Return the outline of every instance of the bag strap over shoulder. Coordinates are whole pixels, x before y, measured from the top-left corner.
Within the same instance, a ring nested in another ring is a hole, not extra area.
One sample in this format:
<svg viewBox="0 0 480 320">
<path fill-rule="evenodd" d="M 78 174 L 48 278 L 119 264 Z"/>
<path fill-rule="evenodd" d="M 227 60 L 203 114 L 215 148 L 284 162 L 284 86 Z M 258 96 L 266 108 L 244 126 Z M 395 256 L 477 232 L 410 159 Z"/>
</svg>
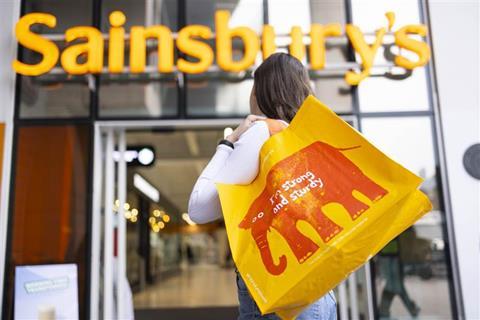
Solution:
<svg viewBox="0 0 480 320">
<path fill-rule="evenodd" d="M 261 121 L 265 121 L 268 127 L 270 135 L 271 136 L 277 133 L 278 133 L 287 127 L 287 125 L 286 125 L 281 121 L 274 119 L 267 118 L 267 119 Z"/>
</svg>

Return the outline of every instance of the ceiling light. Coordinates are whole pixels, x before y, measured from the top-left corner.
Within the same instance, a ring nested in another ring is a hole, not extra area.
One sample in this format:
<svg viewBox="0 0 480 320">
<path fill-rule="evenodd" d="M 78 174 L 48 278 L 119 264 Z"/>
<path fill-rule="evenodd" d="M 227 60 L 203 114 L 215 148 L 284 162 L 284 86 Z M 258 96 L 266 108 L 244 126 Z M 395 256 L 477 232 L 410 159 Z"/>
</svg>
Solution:
<svg viewBox="0 0 480 320">
<path fill-rule="evenodd" d="M 135 189 L 136 188 L 140 191 L 146 196 L 154 202 L 158 202 L 160 197 L 160 195 L 158 189 L 156 188 L 141 176 L 138 174 L 134 174 L 133 181 Z"/>
<path fill-rule="evenodd" d="M 149 165 L 154 161 L 155 157 L 154 153 L 151 149 L 147 148 L 142 148 L 138 153 L 138 161 L 143 165 Z"/>
</svg>

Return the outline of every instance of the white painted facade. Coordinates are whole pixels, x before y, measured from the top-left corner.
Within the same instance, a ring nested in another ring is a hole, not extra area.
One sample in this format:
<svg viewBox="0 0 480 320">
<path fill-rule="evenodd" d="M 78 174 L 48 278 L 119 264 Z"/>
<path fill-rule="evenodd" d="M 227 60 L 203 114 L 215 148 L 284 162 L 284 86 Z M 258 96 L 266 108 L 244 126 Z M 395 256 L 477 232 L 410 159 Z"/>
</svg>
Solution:
<svg viewBox="0 0 480 320">
<path fill-rule="evenodd" d="M 480 2 L 475 0 L 444 1 L 440 0 L 430 0 L 430 19 L 440 107 L 448 175 L 448 179 L 453 216 L 456 246 L 466 319 L 480 319 L 479 303 L 480 299 L 480 233 L 479 229 L 480 219 L 480 181 L 473 178 L 466 171 L 463 165 L 463 154 L 470 145 L 480 142 L 480 84 L 479 80 L 480 70 L 480 24 Z"/>
<path fill-rule="evenodd" d="M 3 158 L 0 191 L 0 287 L 3 288 L 5 260 L 5 255 L 7 231 L 8 202 L 9 194 L 13 128 L 13 121 L 15 90 L 15 74 L 11 67 L 11 62 L 15 59 L 17 52 L 17 46 L 14 37 L 14 26 L 20 13 L 20 0 L 2 0 L 0 3 L 0 29 L 4 30 L 0 35 L 0 52 L 1 56 L 0 63 L 0 101 L 2 101 L 0 108 L 0 122 L 5 124 L 5 130 Z M 0 291 L 0 306 L 2 305 L 3 297 L 3 290 Z"/>
</svg>

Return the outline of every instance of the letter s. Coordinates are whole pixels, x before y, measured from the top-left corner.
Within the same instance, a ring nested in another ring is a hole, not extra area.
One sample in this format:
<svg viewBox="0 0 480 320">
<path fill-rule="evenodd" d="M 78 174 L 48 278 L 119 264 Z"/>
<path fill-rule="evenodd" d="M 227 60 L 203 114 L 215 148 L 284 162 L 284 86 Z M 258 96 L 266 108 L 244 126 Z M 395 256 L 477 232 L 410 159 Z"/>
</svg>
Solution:
<svg viewBox="0 0 480 320">
<path fill-rule="evenodd" d="M 417 34 L 423 37 L 425 37 L 427 33 L 427 28 L 423 25 L 408 25 L 398 30 L 394 33 L 395 37 L 395 43 L 399 48 L 403 48 L 415 52 L 419 58 L 417 62 L 411 61 L 401 56 L 395 56 L 395 64 L 399 66 L 410 70 L 416 67 L 423 66 L 429 61 L 430 57 L 430 51 L 429 47 L 427 43 L 409 38 L 407 34 Z"/>
<path fill-rule="evenodd" d="M 207 71 L 211 64 L 213 63 L 214 57 L 213 51 L 208 44 L 195 39 L 195 38 L 208 39 L 212 38 L 212 33 L 211 29 L 205 26 L 197 25 L 193 25 L 182 28 L 179 32 L 176 42 L 179 50 L 184 53 L 198 59 L 198 62 L 192 62 L 179 57 L 177 64 L 179 71 L 188 73 L 197 74 Z"/>
<path fill-rule="evenodd" d="M 17 60 L 13 61 L 12 66 L 17 73 L 28 76 L 37 76 L 46 73 L 52 69 L 58 61 L 59 51 L 58 47 L 51 41 L 30 31 L 31 25 L 38 23 L 44 24 L 51 28 L 56 27 L 56 17 L 52 15 L 43 13 L 31 13 L 22 17 L 17 23 L 15 28 L 15 32 L 18 42 L 24 47 L 37 52 L 43 55 L 43 59 L 38 64 L 26 64 Z"/>
</svg>

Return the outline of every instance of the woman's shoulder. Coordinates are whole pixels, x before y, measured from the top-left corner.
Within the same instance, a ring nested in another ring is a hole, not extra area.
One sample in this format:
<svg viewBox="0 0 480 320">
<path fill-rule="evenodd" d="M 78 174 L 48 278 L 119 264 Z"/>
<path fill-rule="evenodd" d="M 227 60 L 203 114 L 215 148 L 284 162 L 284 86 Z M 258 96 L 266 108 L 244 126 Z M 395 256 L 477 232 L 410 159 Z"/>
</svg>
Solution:
<svg viewBox="0 0 480 320">
<path fill-rule="evenodd" d="M 272 119 L 268 118 L 263 121 L 266 123 L 269 133 L 270 136 L 280 132 L 284 129 L 289 125 L 288 122 L 285 121 L 280 119 Z"/>
<path fill-rule="evenodd" d="M 262 143 L 268 139 L 270 135 L 269 134 L 269 130 L 267 124 L 263 121 L 258 120 L 251 124 L 251 125 L 247 130 L 240 135 L 239 139 L 235 142 L 235 146 L 243 145 L 245 144 L 249 145 L 251 144 Z"/>
<path fill-rule="evenodd" d="M 253 122 L 249 128 L 240 136 L 240 138 L 245 137 L 249 137 L 254 136 L 258 137 L 259 136 L 263 136 L 268 135 L 269 130 L 266 121 L 262 120 L 258 120 L 254 122 Z"/>
<path fill-rule="evenodd" d="M 270 136 L 279 132 L 288 126 L 287 122 L 282 120 L 266 118 L 267 119 L 257 120 L 240 136 L 240 140 L 244 140 L 242 141 L 253 139 L 263 140 L 267 140 Z"/>
</svg>

